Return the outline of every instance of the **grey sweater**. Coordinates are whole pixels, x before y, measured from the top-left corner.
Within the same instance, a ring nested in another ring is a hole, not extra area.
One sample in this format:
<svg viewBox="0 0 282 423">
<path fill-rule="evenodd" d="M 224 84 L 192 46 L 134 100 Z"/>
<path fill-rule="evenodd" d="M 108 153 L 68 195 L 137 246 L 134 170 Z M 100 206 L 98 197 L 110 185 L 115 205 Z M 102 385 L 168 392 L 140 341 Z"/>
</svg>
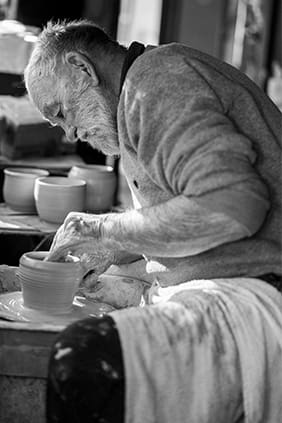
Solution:
<svg viewBox="0 0 282 423">
<path fill-rule="evenodd" d="M 250 236 L 238 241 L 225 244 L 197 255 L 178 258 L 151 258 L 167 267 L 167 274 L 160 274 L 165 283 L 177 283 L 190 279 L 244 276 L 257 276 L 271 272 L 282 275 L 281 248 L 282 235 L 281 231 L 282 217 L 281 209 L 282 195 L 281 166 L 282 116 L 279 110 L 257 86 L 238 70 L 212 57 L 179 44 L 172 44 L 148 49 L 137 58 L 128 71 L 120 98 L 118 113 L 118 125 L 122 164 L 129 185 L 136 200 L 136 207 L 146 207 L 164 202 L 180 194 L 192 199 L 208 210 L 225 213 L 244 225 Z M 257 230 L 257 222 L 265 215 L 263 225 Z"/>
</svg>

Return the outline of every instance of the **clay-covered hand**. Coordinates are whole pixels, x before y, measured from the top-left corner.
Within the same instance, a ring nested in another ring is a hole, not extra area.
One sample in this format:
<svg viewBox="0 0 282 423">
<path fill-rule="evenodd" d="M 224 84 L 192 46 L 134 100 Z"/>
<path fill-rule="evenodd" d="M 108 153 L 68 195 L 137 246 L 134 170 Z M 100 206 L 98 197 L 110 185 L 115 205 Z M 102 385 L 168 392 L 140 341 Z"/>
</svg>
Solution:
<svg viewBox="0 0 282 423">
<path fill-rule="evenodd" d="M 46 260 L 53 261 L 66 261 L 69 254 L 70 255 L 79 257 L 86 274 L 90 270 L 98 276 L 106 270 L 111 264 L 116 263 L 118 254 L 103 243 L 100 230 L 102 222 L 106 219 L 107 214 L 96 215 L 84 213 L 70 212 L 61 227 L 58 230 L 55 236 Z"/>
</svg>

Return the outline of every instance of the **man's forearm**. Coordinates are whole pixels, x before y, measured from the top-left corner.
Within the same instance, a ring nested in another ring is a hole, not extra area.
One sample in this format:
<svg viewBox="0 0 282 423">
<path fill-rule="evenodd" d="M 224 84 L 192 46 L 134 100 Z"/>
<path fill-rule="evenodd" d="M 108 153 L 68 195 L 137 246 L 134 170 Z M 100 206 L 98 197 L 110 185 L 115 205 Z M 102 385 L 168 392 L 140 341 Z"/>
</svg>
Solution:
<svg viewBox="0 0 282 423">
<path fill-rule="evenodd" d="M 224 214 L 212 212 L 198 205 L 194 201 L 182 196 L 178 196 L 164 203 L 154 206 L 137 210 L 133 210 L 119 214 L 115 214 L 109 215 L 101 225 L 101 230 L 102 240 L 111 248 L 118 250 L 126 250 L 133 253 L 163 257 L 180 257 L 190 255 L 194 255 L 217 246 L 221 244 L 240 239 L 248 235 L 247 230 L 239 223 Z"/>
</svg>

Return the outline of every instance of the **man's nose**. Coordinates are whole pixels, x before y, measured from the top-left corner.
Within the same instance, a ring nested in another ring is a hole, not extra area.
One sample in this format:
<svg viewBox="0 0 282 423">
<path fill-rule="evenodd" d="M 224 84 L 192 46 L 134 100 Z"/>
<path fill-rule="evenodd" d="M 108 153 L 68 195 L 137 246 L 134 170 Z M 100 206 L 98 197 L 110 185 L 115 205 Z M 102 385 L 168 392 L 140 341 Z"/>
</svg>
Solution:
<svg viewBox="0 0 282 423">
<path fill-rule="evenodd" d="M 64 132 L 66 132 L 66 136 L 68 140 L 68 141 L 72 142 L 76 142 L 78 140 L 78 136 L 77 129 L 76 127 L 70 127 Z"/>
</svg>

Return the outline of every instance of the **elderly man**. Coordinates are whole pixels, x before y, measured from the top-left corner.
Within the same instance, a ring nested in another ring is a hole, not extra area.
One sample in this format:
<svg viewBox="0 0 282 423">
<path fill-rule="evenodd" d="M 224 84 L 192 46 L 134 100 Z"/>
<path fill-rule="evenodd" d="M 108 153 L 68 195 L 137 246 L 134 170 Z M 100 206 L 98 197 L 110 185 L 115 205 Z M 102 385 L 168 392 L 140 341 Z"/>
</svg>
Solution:
<svg viewBox="0 0 282 423">
<path fill-rule="evenodd" d="M 71 213 L 57 233 L 49 254 L 49 260 L 64 260 L 69 252 L 80 257 L 83 265 L 99 276 L 112 264 L 133 260 L 133 255 L 143 255 L 144 268 L 153 282 L 145 305 L 118 310 L 100 318 L 90 318 L 71 325 L 62 332 L 54 347 L 50 361 L 47 403 L 48 422 L 58 422 L 211 423 L 248 422 L 279 423 L 282 413 L 281 379 L 282 375 L 281 190 L 281 145 L 282 123 L 280 111 L 262 91 L 244 75 L 231 66 L 200 52 L 176 43 L 155 47 L 134 43 L 127 49 L 111 39 L 94 23 L 80 22 L 48 24 L 40 36 L 25 73 L 25 80 L 30 97 L 46 119 L 53 125 L 61 125 L 71 141 L 84 140 L 108 155 L 119 155 L 134 202 L 134 210 L 98 215 Z"/>
</svg>

